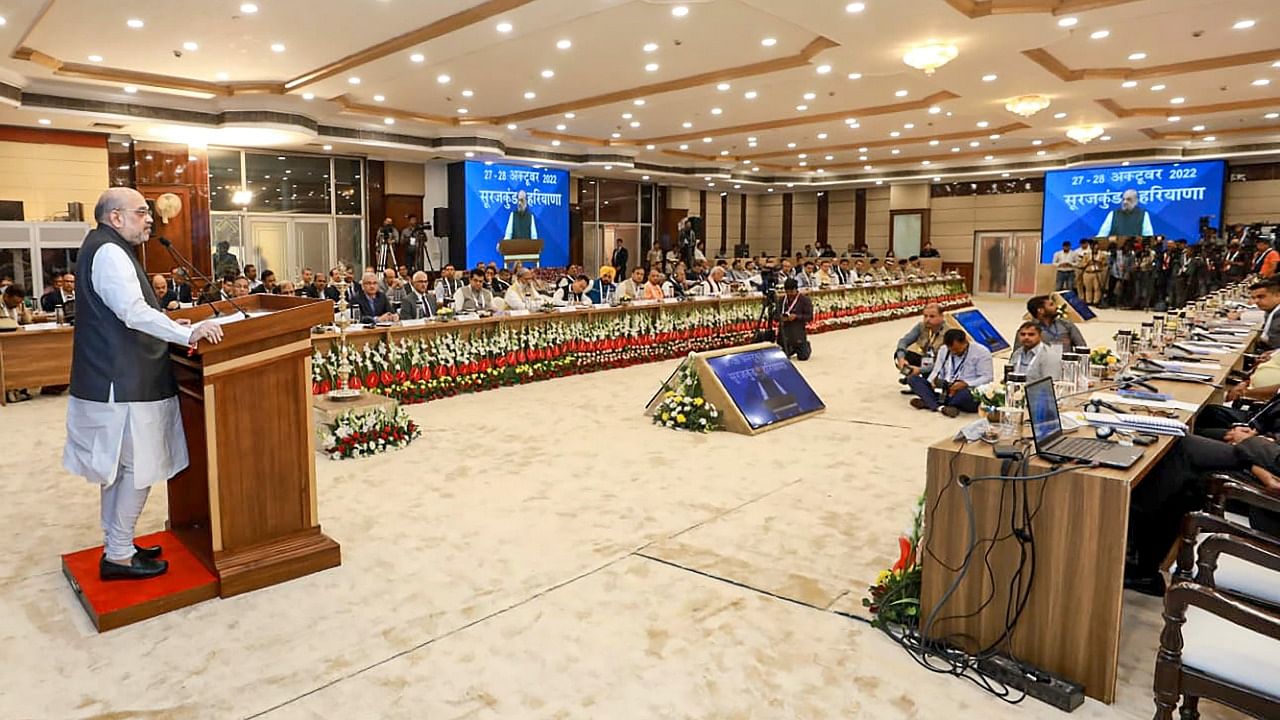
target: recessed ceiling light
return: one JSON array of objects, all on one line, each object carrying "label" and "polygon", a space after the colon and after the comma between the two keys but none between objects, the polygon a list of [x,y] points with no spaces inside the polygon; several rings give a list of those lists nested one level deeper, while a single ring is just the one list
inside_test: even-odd
[{"label": "recessed ceiling light", "polygon": [[721,115],[723,111],[721,108],[717,107],[711,109],[711,111],[710,111],[712,115]]},{"label": "recessed ceiling light", "polygon": [[647,72],[655,72],[659,69],[659,65],[656,63],[650,63],[645,65],[644,70]]},{"label": "recessed ceiling light", "polygon": [[818,133],[816,137],[817,137],[818,140],[825,140],[829,137],[828,133],[822,132],[824,133]]},{"label": "recessed ceiling light", "polygon": [[649,42],[644,45],[642,49],[647,53],[651,53],[657,51],[659,47],[658,43]]},{"label": "recessed ceiling light", "polygon": [[800,112],[802,112],[807,111],[808,107],[807,105],[802,104],[796,106],[796,110]]},{"label": "recessed ceiling light", "polygon": [[688,7],[682,5],[678,5],[671,8],[671,14],[675,17],[684,17],[688,15],[689,11]]},{"label": "recessed ceiling light", "polygon": [[647,100],[641,99],[637,99],[633,101],[633,105],[637,107],[645,106]]},{"label": "recessed ceiling light", "polygon": [[529,100],[535,99],[537,96],[535,92],[531,91],[526,91],[523,95],[524,99]]},{"label": "recessed ceiling light", "polygon": [[572,42],[567,39],[561,39],[556,43],[556,47],[561,50],[569,50],[572,46]]},{"label": "recessed ceiling light", "polygon": [[628,112],[624,113],[622,113],[621,117],[625,120],[629,120],[633,118],[634,117],[632,113]]},{"label": "recessed ceiling light", "polygon": [[932,146],[937,146],[940,144],[940,140],[934,139],[929,141],[929,145]]},{"label": "recessed ceiling light", "polygon": [[304,92],[301,97],[306,101],[310,101],[314,99],[315,95],[311,92]]},{"label": "recessed ceiling light", "polygon": [[904,123],[903,128],[908,130],[912,129],[916,128],[915,127],[914,123]]},{"label": "recessed ceiling light", "polygon": [[890,137],[894,137],[895,138],[900,137],[901,133],[899,131],[895,130],[896,131],[891,131],[889,134]]},{"label": "recessed ceiling light", "polygon": [[1108,142],[1112,140],[1112,137],[1109,135],[1104,135],[1100,137],[1100,140],[1104,142]]},{"label": "recessed ceiling light", "polygon": [[442,74],[437,77],[437,82],[440,84],[447,84],[451,81],[451,77],[446,74]]},{"label": "recessed ceiling light", "polygon": [[776,46],[777,42],[776,38],[770,37],[766,37],[761,40],[761,45],[765,47],[771,47]]},{"label": "recessed ceiling light", "polygon": [[239,8],[242,13],[248,14],[252,14],[258,12],[258,6],[253,3],[242,3]]},{"label": "recessed ceiling light", "polygon": [[1102,29],[1091,33],[1090,37],[1095,40],[1099,40],[1107,38],[1110,34],[1109,30]]},{"label": "recessed ceiling light", "polygon": [[863,12],[865,9],[865,3],[861,2],[853,2],[846,5],[845,9],[847,13],[854,14]]},{"label": "recessed ceiling light", "polygon": [[144,27],[144,21],[140,19],[128,19],[126,24],[129,28],[136,29],[140,29]]},{"label": "recessed ceiling light", "polygon": [[1072,27],[1078,24],[1079,20],[1075,17],[1065,17],[1058,20],[1058,26],[1063,28],[1067,28]]},{"label": "recessed ceiling light", "polygon": [[976,148],[980,146],[982,144],[978,141],[975,140],[968,143],[970,147],[972,147]]},{"label": "recessed ceiling light", "polygon": [[835,159],[833,155],[827,155],[823,158],[827,161],[831,161]]},{"label": "recessed ceiling light", "polygon": [[634,120],[629,123],[630,128],[639,128],[642,124],[638,121],[634,121]]},{"label": "recessed ceiling light", "polygon": [[693,127],[693,123],[689,121],[684,121],[681,126],[685,129],[689,129]]},{"label": "recessed ceiling light", "polygon": [[891,154],[896,155],[900,154],[900,149],[895,148],[891,150]]},{"label": "recessed ceiling light", "polygon": [[356,85],[362,84],[361,78],[353,76],[348,79],[349,84]]},{"label": "recessed ceiling light", "polygon": [[394,125],[396,121],[395,122],[395,118],[389,117],[385,118],[384,119],[384,124],[389,125]]},{"label": "recessed ceiling light", "polygon": [[1191,128],[1193,132],[1200,132],[1205,130],[1206,126],[1202,124],[1198,124]]},{"label": "recessed ceiling light", "polygon": [[88,56],[88,60],[91,62],[98,63],[103,62],[103,58],[101,55],[93,54]]},{"label": "recessed ceiling light", "polygon": [[1182,120],[1181,116],[1174,115],[1167,117],[1167,121],[1171,123],[1176,123]]},{"label": "recessed ceiling light", "polygon": [[1127,89],[1136,87],[1138,83],[1135,81],[1129,80],[1131,81],[1126,81],[1122,83],[1121,87]]},{"label": "recessed ceiling light", "polygon": [[229,74],[225,72],[218,72],[215,76],[216,79],[220,81],[225,81],[229,79]]},{"label": "recessed ceiling light", "polygon": [[731,83],[720,83],[715,87],[719,91],[727,91],[731,89]]},{"label": "recessed ceiling light", "polygon": [[981,78],[983,82],[993,82],[998,79],[998,75],[994,74],[987,74]]},{"label": "recessed ceiling light", "polygon": [[139,89],[135,86],[127,85],[122,88],[125,93],[135,94]]},{"label": "recessed ceiling light", "polygon": [[689,149],[689,145],[687,144],[683,144],[679,145],[679,150],[687,150]]},{"label": "recessed ceiling light", "polygon": [[52,121],[46,118],[40,118],[38,121],[39,124],[44,125],[50,125]]},{"label": "recessed ceiling light", "polygon": [[806,92],[803,96],[803,100],[810,101],[816,99],[816,94],[812,92]]},{"label": "recessed ceiling light", "polygon": [[1052,116],[1056,119],[1063,119],[1067,117],[1067,113],[1065,112],[1059,112]]},{"label": "recessed ceiling light", "polygon": [[569,119],[573,119],[576,117],[576,113],[570,112],[568,112],[564,114],[564,118]]},{"label": "recessed ceiling light", "polygon": [[470,89],[464,89],[461,93],[462,97],[470,98],[474,96],[474,92]]},{"label": "recessed ceiling light", "polygon": [[1042,156],[1046,155],[1046,151],[1044,150],[1039,150],[1041,151],[1037,151],[1037,156]]},{"label": "recessed ceiling light", "polygon": [[1270,120],[1280,118],[1280,113],[1272,112],[1264,115],[1264,119]]},{"label": "recessed ceiling light", "polygon": [[1262,78],[1255,80],[1251,83],[1255,86],[1262,86],[1269,85],[1271,81],[1265,78]]},{"label": "recessed ceiling light", "polygon": [[612,134],[611,132],[611,138],[615,139],[619,139],[622,137],[621,133],[617,132],[613,132]]},{"label": "recessed ceiling light", "polygon": [[818,66],[815,70],[817,74],[823,75],[828,74],[832,71],[832,66],[828,64],[824,64]]},{"label": "recessed ceiling light", "polygon": [[937,106],[933,106],[929,108],[928,113],[932,115],[940,114],[943,110]]},{"label": "recessed ceiling light", "polygon": [[1001,176],[1006,178],[1010,176],[1010,173],[1006,172],[1002,172],[1004,173],[1001,173]]},{"label": "recessed ceiling light", "polygon": [[333,146],[329,144],[325,144],[327,145],[323,145],[322,149],[326,151],[329,151],[333,149]]},{"label": "recessed ceiling light", "polygon": [[957,146],[958,147],[953,147],[949,150],[952,152],[960,152],[961,148]]},{"label": "recessed ceiling light", "polygon": [[908,95],[908,90],[903,89],[895,91],[895,97],[904,97]]},{"label": "recessed ceiling light", "polygon": [[562,144],[560,140],[552,140],[551,143],[552,146],[558,147]]},{"label": "recessed ceiling light", "polygon": [[555,74],[554,70],[550,69],[545,69],[541,71],[541,76],[545,79],[549,79],[554,78]]},{"label": "recessed ceiling light", "polygon": [[506,129],[513,131],[518,129],[518,125],[514,123],[509,123],[506,127],[508,128]]},{"label": "recessed ceiling light", "polygon": [[198,43],[191,41],[185,41],[182,46],[184,50],[189,51],[198,51],[199,47]]},{"label": "recessed ceiling light", "polygon": [[701,139],[703,143],[705,143],[709,144],[709,143],[713,142],[713,138],[709,137],[705,137]]},{"label": "recessed ceiling light", "polygon": [[721,155],[719,156],[726,156],[729,154],[729,150],[721,150],[719,154]]},{"label": "recessed ceiling light", "polygon": [[795,142],[789,142],[787,145],[788,149],[793,149],[797,146]]},{"label": "recessed ceiling light", "polygon": [[475,153],[471,151],[464,152],[464,156],[468,158],[473,158],[475,155]]},{"label": "recessed ceiling light", "polygon": [[1171,99],[1170,102],[1171,104],[1178,105],[1182,104],[1186,101],[1184,97],[1179,96]]},{"label": "recessed ceiling light", "polygon": [[993,134],[989,136],[989,139],[994,141],[1000,139],[1001,135],[997,133],[998,134]]},{"label": "recessed ceiling light", "polygon": [[1162,91],[1166,89],[1166,85],[1162,84],[1158,84],[1151,86],[1150,90],[1156,92]]},{"label": "recessed ceiling light", "polygon": [[1238,30],[1242,30],[1251,28],[1255,26],[1256,21],[1249,19],[1245,19],[1236,22],[1233,26],[1233,29]]},{"label": "recessed ceiling light", "polygon": [[984,160],[990,161],[994,159],[994,155],[986,155],[985,157],[984,155]]},{"label": "recessed ceiling light", "polygon": [[807,167],[808,164],[807,161],[800,161],[797,166],[803,167]]},{"label": "recessed ceiling light", "polygon": [[808,155],[807,153],[801,153],[797,155],[798,159],[807,159]]},{"label": "recessed ceiling light", "polygon": [[847,78],[850,80],[858,80],[862,78],[862,73],[855,72],[847,74]]},{"label": "recessed ceiling light", "polygon": [[750,100],[757,99],[758,95],[757,91],[751,90],[753,91],[748,91],[744,93],[744,98]]},{"label": "recessed ceiling light", "polygon": [[285,45],[281,43],[274,43],[269,47],[273,52],[280,53],[284,52],[286,49]]},{"label": "recessed ceiling light", "polygon": [[1147,54],[1144,52],[1136,52],[1128,55],[1128,60],[1133,61],[1139,61],[1147,59]]},{"label": "recessed ceiling light", "polygon": [[865,170],[870,170],[874,167],[872,165],[868,164],[869,165],[864,165],[863,168]]},{"label": "recessed ceiling light", "polygon": [[425,60],[425,55],[421,53],[415,53],[410,56],[410,60],[415,63],[423,63]]},{"label": "recessed ceiling light", "polygon": [[555,127],[556,130],[562,132],[566,130],[567,130],[567,125],[563,124],[557,124]]},{"label": "recessed ceiling light", "polygon": [[513,25],[508,22],[501,22],[496,25],[496,30],[501,33],[510,33],[513,29]]},{"label": "recessed ceiling light", "polygon": [[989,127],[989,122],[984,120],[985,121],[980,121],[975,124],[979,128],[985,128]]},{"label": "recessed ceiling light", "polygon": [[464,107],[461,107],[457,109],[457,113],[461,115],[464,115],[469,113],[469,109]]},{"label": "recessed ceiling light", "polygon": [[1043,141],[1039,139],[1035,139],[1030,143],[1034,146],[1038,146],[1043,144]]},{"label": "recessed ceiling light", "polygon": [[1207,136],[1203,138],[1204,143],[1205,142],[1212,142],[1216,141],[1217,138],[1214,136]]}]

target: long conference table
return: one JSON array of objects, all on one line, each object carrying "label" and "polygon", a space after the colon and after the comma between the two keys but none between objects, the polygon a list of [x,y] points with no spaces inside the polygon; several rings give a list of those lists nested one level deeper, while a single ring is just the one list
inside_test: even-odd
[{"label": "long conference table", "polygon": [[[755,329],[762,302],[759,294],[665,303],[636,303],[563,312],[508,313],[446,322],[407,322],[372,328],[350,328],[346,335],[357,377],[367,380],[370,373],[378,374],[374,389],[410,402],[462,391],[473,391],[506,384],[503,374],[521,370],[521,382],[597,370],[748,342]],[[951,310],[972,304],[962,279],[956,276],[811,291],[816,316],[807,328],[812,334],[915,315],[931,301]],[[69,384],[73,331],[67,327],[0,332],[0,385],[5,390]],[[316,361],[313,367],[314,392],[335,381],[339,334],[320,328],[312,336]],[[395,377],[401,371],[430,376],[431,388],[405,386],[409,377]],[[393,382],[380,381],[389,375]]]},{"label": "long conference table", "polygon": [[[970,653],[993,645],[1005,631],[1013,575],[1021,563],[1021,545],[1011,536],[1013,512],[1022,513],[1022,501],[1027,499],[1034,514],[1034,574],[1024,610],[1000,651],[1083,685],[1086,695],[1107,703],[1114,702],[1121,631],[1130,492],[1144,480],[1176,439],[1161,435],[1128,470],[1080,467],[1044,480],[1013,482],[999,480],[976,482],[969,486],[978,543],[966,574],[942,608],[929,634],[935,639],[953,641]],[[930,614],[956,579],[969,547],[969,521],[958,477],[1002,476],[1002,462],[987,443],[944,439],[928,448],[921,606],[922,619]],[[1195,412],[1172,410],[1190,426],[1200,408],[1221,400],[1222,392],[1207,385],[1173,381],[1153,381],[1159,391],[1198,408]],[[1205,370],[1219,384],[1243,362],[1244,350],[1210,357],[1222,365],[1219,371]],[[1032,459],[1027,475],[1047,472],[1053,467],[1041,458]],[[1089,396],[1066,399],[1062,411],[1076,410]],[[1074,432],[1091,438],[1093,430],[1087,425]],[[1024,422],[1023,439],[1030,443],[1030,425]],[[1143,414],[1145,410],[1121,405],[1128,413]],[[1243,348],[1250,347],[1257,333],[1246,339]]]}]

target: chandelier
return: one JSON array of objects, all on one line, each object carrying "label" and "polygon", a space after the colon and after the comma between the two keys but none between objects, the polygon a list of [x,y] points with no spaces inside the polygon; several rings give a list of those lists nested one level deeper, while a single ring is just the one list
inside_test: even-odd
[{"label": "chandelier", "polygon": [[1051,102],[1049,98],[1042,95],[1035,94],[1033,95],[1025,95],[1014,98],[1005,103],[1005,109],[1010,112],[1023,117],[1030,117],[1049,107]]},{"label": "chandelier", "polygon": [[1081,144],[1086,144],[1102,135],[1106,131],[1100,126],[1082,126],[1068,129],[1066,135],[1071,139]]},{"label": "chandelier", "polygon": [[909,66],[922,71],[927,75],[933,75],[937,69],[955,59],[958,55],[958,50],[954,45],[934,43],[912,48],[903,55],[903,62]]}]

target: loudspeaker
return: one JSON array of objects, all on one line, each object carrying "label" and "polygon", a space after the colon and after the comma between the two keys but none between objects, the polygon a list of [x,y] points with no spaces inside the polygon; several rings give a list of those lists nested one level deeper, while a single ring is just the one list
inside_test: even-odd
[{"label": "loudspeaker", "polygon": [[447,237],[451,236],[450,229],[449,208],[436,207],[433,211],[433,226],[434,234],[438,237]]}]

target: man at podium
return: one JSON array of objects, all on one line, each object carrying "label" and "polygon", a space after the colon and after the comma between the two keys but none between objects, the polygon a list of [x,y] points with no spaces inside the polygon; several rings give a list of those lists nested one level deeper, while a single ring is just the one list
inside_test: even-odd
[{"label": "man at podium", "polygon": [[80,249],[77,272],[83,283],[77,298],[78,321],[75,328],[63,464],[67,470],[101,486],[101,522],[104,534],[104,553],[99,565],[102,580],[144,579],[165,573],[168,567],[157,547],[139,547],[134,544],[135,527],[152,485],[168,480],[188,465],[187,447],[177,397],[177,386],[168,355],[168,343],[196,345],[201,339],[215,344],[222,339],[222,326],[208,321],[192,326],[174,321],[159,310],[159,303],[134,250],[148,239],[154,219],[143,196],[131,188],[112,188],[101,195],[94,210],[98,228],[88,233]]},{"label": "man at podium", "polygon": [[519,190],[516,197],[517,207],[509,217],[503,240],[522,239],[540,239],[533,213],[529,210],[526,191]]}]

